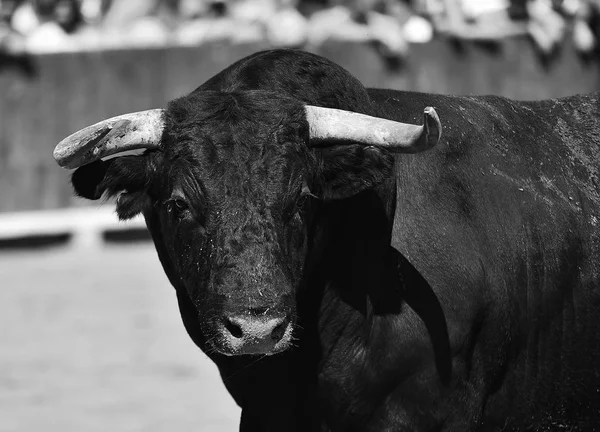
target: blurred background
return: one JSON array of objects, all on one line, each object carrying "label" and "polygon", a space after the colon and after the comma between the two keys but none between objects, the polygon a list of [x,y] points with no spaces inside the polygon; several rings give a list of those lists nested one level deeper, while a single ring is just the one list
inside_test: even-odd
[{"label": "blurred background", "polygon": [[369,86],[451,94],[494,94],[529,100],[564,96],[600,90],[600,0],[0,0],[0,299],[0,431],[237,431],[239,412],[224,389],[214,366],[190,341],[180,321],[174,293],[162,271],[141,219],[118,224],[111,203],[88,203],[72,196],[68,172],[57,167],[50,155],[57,142],[74,131],[108,117],[128,112],[164,106],[169,100],[187,93],[231,63],[256,51],[273,47],[302,48],[338,62]]}]

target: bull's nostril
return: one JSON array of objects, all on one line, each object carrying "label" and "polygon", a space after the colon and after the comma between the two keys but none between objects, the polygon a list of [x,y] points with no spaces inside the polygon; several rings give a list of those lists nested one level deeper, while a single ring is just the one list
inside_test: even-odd
[{"label": "bull's nostril", "polygon": [[230,332],[233,337],[237,338],[241,338],[243,335],[243,331],[241,327],[237,324],[228,319],[224,319],[224,325],[226,329]]},{"label": "bull's nostril", "polygon": [[271,334],[271,337],[272,341],[277,342],[282,338],[286,330],[286,329],[289,322],[287,319],[281,323],[276,326],[273,330]]}]

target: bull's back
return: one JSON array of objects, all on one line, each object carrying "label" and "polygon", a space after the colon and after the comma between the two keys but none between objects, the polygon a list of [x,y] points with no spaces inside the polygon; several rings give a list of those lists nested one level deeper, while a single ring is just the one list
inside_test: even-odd
[{"label": "bull's back", "polygon": [[444,126],[441,144],[426,155],[399,155],[397,163],[398,194],[393,243],[421,271],[440,299],[448,321],[451,343],[458,354],[456,372],[461,378],[478,382],[486,423],[500,427],[509,418],[509,427],[555,428],[561,425],[583,428],[598,418],[600,403],[600,279],[600,190],[598,178],[600,163],[600,115],[597,95],[538,102],[519,103],[496,97],[456,97],[382,91],[370,91],[384,116],[417,123],[425,105],[434,105]]}]

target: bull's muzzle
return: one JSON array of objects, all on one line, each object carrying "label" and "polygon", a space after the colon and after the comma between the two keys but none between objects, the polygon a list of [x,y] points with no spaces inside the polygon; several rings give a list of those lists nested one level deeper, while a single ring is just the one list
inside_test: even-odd
[{"label": "bull's muzzle", "polygon": [[256,355],[261,354],[268,355],[280,352],[288,348],[290,344],[292,336],[292,323],[288,316],[281,317],[265,316],[243,315],[229,315],[224,317],[221,323],[220,328],[224,350],[224,354],[231,355]]}]

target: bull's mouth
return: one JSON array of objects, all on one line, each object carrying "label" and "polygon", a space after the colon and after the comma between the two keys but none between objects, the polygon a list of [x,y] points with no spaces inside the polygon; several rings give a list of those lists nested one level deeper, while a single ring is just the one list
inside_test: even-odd
[{"label": "bull's mouth", "polygon": [[289,316],[277,316],[225,315],[216,324],[216,336],[208,340],[210,350],[227,356],[248,355],[273,355],[285,351],[290,347],[292,342],[293,324]]}]

